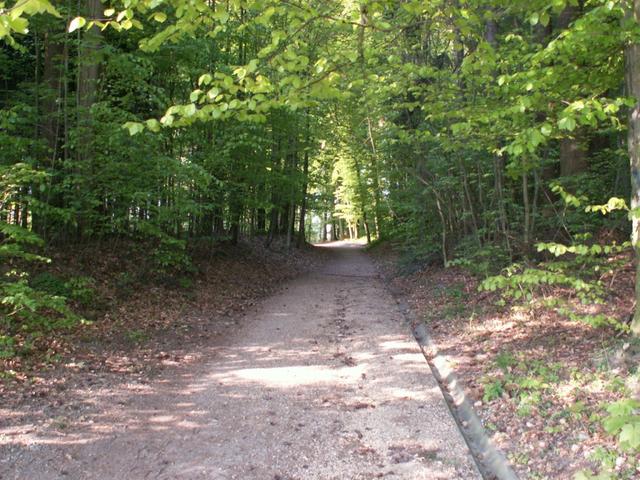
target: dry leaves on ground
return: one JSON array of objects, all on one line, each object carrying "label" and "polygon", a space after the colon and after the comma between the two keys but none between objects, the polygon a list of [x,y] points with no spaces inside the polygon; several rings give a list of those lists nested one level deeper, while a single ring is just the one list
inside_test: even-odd
[{"label": "dry leaves on ground", "polygon": [[[529,308],[515,305],[497,307],[498,294],[478,291],[478,280],[461,269],[428,266],[404,277],[397,269],[397,257],[389,245],[373,250],[380,268],[398,290],[402,291],[411,306],[426,323],[438,350],[447,357],[474,403],[474,407],[496,445],[505,452],[521,478],[540,479],[570,479],[582,469],[598,468],[602,460],[608,463],[618,478],[640,478],[640,459],[616,451],[614,438],[604,432],[601,423],[606,405],[628,395],[631,365],[625,364],[616,354],[623,340],[613,328],[597,328],[561,317],[557,313],[541,307]],[[633,269],[629,263],[609,279],[610,294],[605,309],[619,318],[627,316],[632,307]],[[551,295],[567,295],[559,288]]]}]

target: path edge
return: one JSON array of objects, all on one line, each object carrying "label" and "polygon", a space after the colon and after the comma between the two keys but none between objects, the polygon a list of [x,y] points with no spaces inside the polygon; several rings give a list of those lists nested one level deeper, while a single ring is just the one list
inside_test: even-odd
[{"label": "path edge", "polygon": [[409,306],[400,290],[394,287],[386,276],[379,272],[379,277],[398,305],[403,316],[421,350],[424,357],[432,373],[436,379],[447,405],[464,439],[481,474],[485,480],[520,480],[503,453],[491,441],[484,428],[461,384],[446,358],[441,355],[436,345],[431,338],[425,323],[418,318]]}]

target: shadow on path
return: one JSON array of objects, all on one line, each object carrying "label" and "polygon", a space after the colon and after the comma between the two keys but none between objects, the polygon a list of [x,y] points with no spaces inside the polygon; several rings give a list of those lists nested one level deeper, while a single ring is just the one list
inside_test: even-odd
[{"label": "shadow on path", "polygon": [[41,430],[25,424],[0,429],[0,479],[46,479],[61,478],[94,479],[180,478],[235,479],[360,479],[385,478],[420,479],[479,479],[475,466],[422,355],[404,324],[400,311],[378,279],[374,267],[357,245],[342,242],[322,248],[331,248],[331,259],[322,269],[288,285],[242,319],[238,330],[221,344],[210,346],[206,363],[171,372],[150,384],[128,384],[124,388],[77,391],[77,398],[94,406],[97,413],[64,428]]}]

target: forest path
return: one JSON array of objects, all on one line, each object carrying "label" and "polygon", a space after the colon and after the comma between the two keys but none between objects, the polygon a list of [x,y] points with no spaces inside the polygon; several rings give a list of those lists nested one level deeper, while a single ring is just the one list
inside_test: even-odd
[{"label": "forest path", "polygon": [[82,427],[69,428],[64,435],[32,435],[30,442],[12,445],[11,454],[0,460],[0,479],[167,479],[346,480],[383,478],[396,479],[472,479],[481,477],[422,354],[405,324],[399,308],[376,275],[373,264],[355,244],[339,243],[331,245],[330,259],[321,270],[290,283],[281,292],[269,298],[241,320],[239,328],[219,345],[213,345],[208,362],[163,376],[124,395],[99,398],[101,415]]}]

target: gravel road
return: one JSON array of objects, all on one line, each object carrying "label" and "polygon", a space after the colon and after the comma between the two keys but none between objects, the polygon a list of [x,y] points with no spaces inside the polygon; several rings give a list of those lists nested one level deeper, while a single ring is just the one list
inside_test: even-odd
[{"label": "gravel road", "polygon": [[257,479],[261,480],[452,479],[472,480],[481,478],[435,381],[396,304],[384,288],[367,256],[355,245],[340,243],[331,245],[330,259],[321,270],[292,282],[240,320],[238,328],[218,345],[213,345],[206,362],[161,377],[146,385],[132,386],[126,394],[104,395],[94,401],[103,403],[100,416],[59,436],[35,431],[16,436],[0,450],[0,479]]}]

